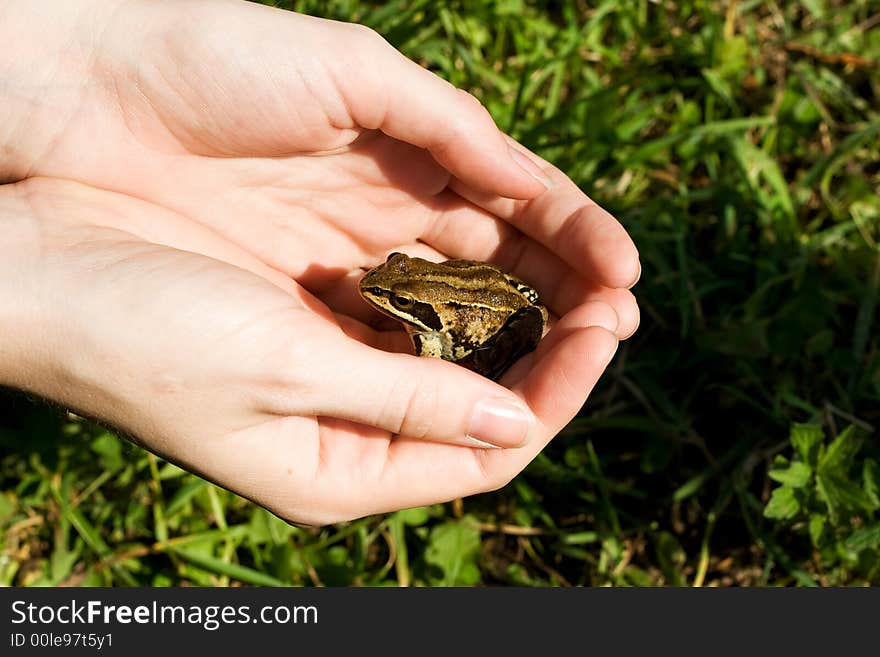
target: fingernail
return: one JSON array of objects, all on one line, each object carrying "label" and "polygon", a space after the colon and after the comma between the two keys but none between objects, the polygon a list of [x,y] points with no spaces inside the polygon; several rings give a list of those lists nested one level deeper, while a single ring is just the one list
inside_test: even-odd
[{"label": "fingernail", "polygon": [[640,261],[638,264],[639,266],[637,274],[634,280],[627,288],[627,289],[631,289],[633,287],[638,283],[641,277],[642,271],[642,267]]},{"label": "fingernail", "polygon": [[511,146],[509,149],[513,160],[527,173],[538,181],[548,189],[552,186],[552,182],[540,167],[527,156]]},{"label": "fingernail", "polygon": [[478,448],[483,449],[499,449],[499,446],[495,445],[468,436],[463,439],[462,443],[466,446]]},{"label": "fingernail", "polygon": [[530,413],[520,404],[505,398],[488,398],[477,403],[472,414],[467,434],[469,439],[498,447],[518,447],[523,445],[528,441],[533,424],[533,419]]}]

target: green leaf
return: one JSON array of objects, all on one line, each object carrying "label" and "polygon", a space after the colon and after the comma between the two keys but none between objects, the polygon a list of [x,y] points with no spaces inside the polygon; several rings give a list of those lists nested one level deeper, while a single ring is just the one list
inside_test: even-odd
[{"label": "green leaf", "polygon": [[433,528],[430,534],[429,543],[425,553],[425,558],[428,563],[441,568],[443,577],[436,583],[443,586],[467,586],[479,583],[480,573],[477,563],[480,550],[480,533],[477,528],[465,522],[448,521]]},{"label": "green leaf", "polygon": [[334,545],[322,551],[312,550],[308,551],[309,560],[314,566],[320,580],[327,586],[348,586],[352,585],[356,572],[354,566],[354,555],[350,553],[346,546],[340,545]]},{"label": "green leaf", "polygon": [[14,559],[8,559],[5,563],[0,560],[0,586],[12,586],[15,581],[15,576],[18,572],[19,568],[21,568],[21,563]]},{"label": "green leaf", "polygon": [[813,546],[817,548],[819,547],[826,523],[827,517],[821,514],[812,514],[810,517],[808,528],[810,538]]},{"label": "green leaf", "polygon": [[667,584],[673,586],[683,586],[685,583],[685,578],[682,572],[682,568],[686,564],[687,558],[684,550],[680,543],[674,535],[667,531],[659,532],[656,543],[656,549],[660,566]]},{"label": "green leaf", "polygon": [[806,486],[809,482],[811,478],[812,472],[811,468],[805,463],[796,461],[792,463],[786,469],[773,469],[768,472],[770,478],[784,485],[794,488],[800,488]]},{"label": "green leaf", "polygon": [[824,436],[821,426],[816,424],[799,424],[797,423],[792,425],[790,432],[790,441],[803,462],[815,468],[817,462],[819,447],[823,440]]},{"label": "green leaf", "polygon": [[430,518],[431,507],[423,506],[398,511],[395,515],[399,517],[404,524],[411,526],[420,526],[425,524]]},{"label": "green leaf", "polygon": [[818,470],[823,473],[832,473],[840,475],[844,475],[861,447],[861,440],[855,436],[855,427],[850,425],[830,444],[825,452],[820,458],[818,465]]},{"label": "green leaf", "polygon": [[876,461],[870,458],[864,460],[862,476],[864,491],[873,504],[875,509],[880,508],[880,467]]},{"label": "green leaf", "polygon": [[[880,250],[878,248],[873,273],[870,277],[863,294],[855,320],[855,329],[853,337],[852,353],[854,358],[853,363],[861,363],[865,357],[865,353],[875,320],[878,300],[880,293]],[[850,211],[853,222],[860,226],[860,231],[864,240],[868,242],[869,246],[874,246],[874,239],[866,236],[870,234],[869,225],[880,226],[876,213],[871,219],[862,220],[862,215],[867,213],[861,211],[861,206],[854,203],[855,208]],[[850,375],[855,377],[855,371]]]},{"label": "green leaf", "polygon": [[[729,105],[734,103],[732,89],[729,82],[719,70],[715,69],[706,68],[701,71],[704,78],[713,92],[724,99]],[[688,157],[693,157],[693,153],[688,153]]]},{"label": "green leaf", "polygon": [[254,586],[261,586],[278,587],[287,586],[287,583],[267,574],[205,554],[200,550],[189,548],[184,549],[176,547],[168,551],[198,567],[216,574],[226,576]]},{"label": "green leaf", "polygon": [[2,491],[0,494],[0,523],[3,523],[15,513],[17,507],[16,500],[12,493],[7,491]]},{"label": "green leaf", "polygon": [[841,476],[829,475],[817,475],[816,481],[817,491],[832,513],[869,511],[873,510],[873,504],[870,498],[859,485]]},{"label": "green leaf", "polygon": [[122,444],[119,438],[114,434],[107,432],[103,432],[93,440],[91,444],[91,448],[99,457],[101,463],[105,469],[114,471],[122,467],[125,462],[122,453]]},{"label": "green leaf", "polygon": [[[62,510],[64,516],[76,530],[87,545],[103,558],[107,558],[111,554],[111,550],[99,533],[79,508],[66,507]],[[127,586],[134,586],[136,582],[130,573],[119,565],[113,567],[113,571]],[[56,499],[65,506],[66,502],[56,492]]]},{"label": "green leaf", "polygon": [[769,501],[764,510],[764,516],[768,518],[783,519],[789,519],[794,517],[800,509],[800,505],[795,495],[794,489],[786,486],[782,486],[774,490]]},{"label": "green leaf", "polygon": [[657,581],[648,572],[629,563],[623,570],[623,581],[639,587],[652,587],[657,585]]},{"label": "green leaf", "polygon": [[750,46],[747,39],[742,36],[734,36],[715,43],[718,63],[717,69],[720,75],[726,78],[732,78],[743,72],[747,65],[750,50]]},{"label": "green leaf", "polygon": [[867,549],[880,547],[880,521],[873,524],[859,529],[853,532],[847,540],[845,544],[848,549],[858,552]]},{"label": "green leaf", "polygon": [[661,153],[666,149],[680,142],[692,139],[702,139],[722,136],[732,133],[744,132],[753,128],[773,125],[777,120],[772,116],[738,118],[709,122],[691,129],[664,135],[656,139],[642,143],[630,156],[630,160],[634,163],[647,159]]},{"label": "green leaf", "polygon": [[801,4],[811,13],[814,18],[821,19],[825,17],[825,10],[824,3],[820,0],[801,0]]},{"label": "green leaf", "polygon": [[[788,183],[777,160],[744,138],[732,138],[730,141],[732,154],[742,168],[753,190],[755,198],[770,210],[779,210],[788,221],[794,225],[795,213],[793,202],[789,193]],[[762,181],[773,191],[769,194],[763,194],[760,185]]]},{"label": "green leaf", "polygon": [[56,586],[64,581],[69,575],[80,556],[79,550],[72,551],[56,549],[52,554],[49,565],[51,574],[51,583]]},{"label": "green leaf", "polygon": [[185,476],[192,476],[189,472],[172,463],[166,463],[159,469],[159,479],[164,481],[164,480],[177,478]]},{"label": "green leaf", "polygon": [[209,484],[206,480],[194,479],[186,483],[178,489],[167,506],[166,513],[168,517],[172,516],[184,507],[187,502],[203,488]]},{"label": "green leaf", "polygon": [[73,508],[69,507],[63,510],[64,515],[89,547],[102,557],[106,557],[111,554],[111,550],[102,537],[100,533],[89,521],[79,508]]},{"label": "green leaf", "polygon": [[595,531],[583,531],[564,534],[561,537],[561,542],[567,545],[576,545],[594,543],[600,539],[599,533]]},{"label": "green leaf", "polygon": [[[290,543],[290,537],[302,531],[302,530],[289,524],[275,515],[261,508],[255,508],[250,520],[245,524],[247,541],[255,546],[270,543],[274,545],[284,545]],[[228,532],[236,529],[242,525],[231,526]]]}]

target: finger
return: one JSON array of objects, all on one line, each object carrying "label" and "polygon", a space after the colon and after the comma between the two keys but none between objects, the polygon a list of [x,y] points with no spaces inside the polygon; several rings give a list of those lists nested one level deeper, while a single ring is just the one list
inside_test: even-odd
[{"label": "finger", "polygon": [[540,167],[516,149],[510,147],[488,112],[477,99],[408,59],[374,33],[364,33],[372,58],[363,58],[360,71],[347,70],[340,77],[343,96],[355,122],[364,128],[378,129],[392,137],[427,149],[440,164],[458,178],[477,189],[506,197],[522,199],[532,198],[546,191],[545,177]]},{"label": "finger", "polygon": [[[589,394],[615,354],[619,342],[614,334],[602,327],[591,326],[570,332],[545,353],[540,355],[526,378],[514,388],[526,400],[537,416],[547,434],[554,435],[573,418],[584,404]],[[535,448],[530,443],[529,450]]]},{"label": "finger", "polygon": [[619,323],[619,318],[614,308],[608,304],[601,301],[589,301],[579,306],[559,319],[551,325],[549,330],[536,347],[535,351],[522,357],[505,375],[501,380],[504,385],[513,388],[527,376],[534,367],[536,362],[540,361],[567,337],[576,331],[590,327],[599,327],[616,334]]},{"label": "finger", "polygon": [[305,414],[338,418],[384,429],[390,432],[420,439],[465,445],[486,444],[501,447],[516,447],[531,439],[536,422],[528,407],[507,388],[454,364],[438,359],[377,351],[351,340],[339,339],[321,349],[323,368],[304,368],[301,364],[309,358],[309,354],[300,354],[293,359],[300,364],[287,402],[273,412]]},{"label": "finger", "polygon": [[[537,374],[542,377],[562,374],[566,384],[536,386],[534,381],[524,382],[524,389],[539,405],[548,407],[536,439],[523,448],[503,450],[470,448],[404,436],[389,442],[385,433],[339,420],[323,421],[319,430],[309,418],[285,417],[260,427],[254,436],[251,430],[227,437],[228,447],[204,440],[206,453],[196,461],[212,466],[204,475],[219,481],[240,481],[239,492],[283,517],[303,523],[324,524],[409,507],[429,504],[499,488],[523,469],[567,420],[575,414],[600,375],[617,342],[602,328],[583,329],[561,323],[560,339],[543,355]],[[607,311],[596,305],[573,312],[566,322],[588,321],[590,314],[599,320]]]},{"label": "finger", "polygon": [[[629,236],[617,220],[588,197],[566,176],[551,165],[543,162],[544,170],[554,183],[547,193],[529,201],[514,201],[473,188],[464,181],[452,180],[449,187],[474,204],[505,220],[546,247],[583,275],[607,287],[630,288],[638,279],[640,268],[637,249]],[[538,162],[544,161],[529,153]]]},{"label": "finger", "polygon": [[389,329],[376,329],[346,315],[339,314],[335,316],[340,327],[347,336],[373,348],[395,353],[412,353],[413,349],[411,340],[401,328],[398,322]]},{"label": "finger", "polygon": [[496,489],[506,484],[528,464],[547,443],[580,409],[610,360],[617,345],[617,339],[604,328],[590,327],[569,334],[544,356],[519,389],[543,411],[537,416],[542,424],[536,439],[520,449],[495,450],[487,449],[463,449],[449,445],[429,444],[407,438],[393,441],[389,447],[387,461],[379,483],[370,493],[371,509],[363,513],[442,502],[458,497]]},{"label": "finger", "polygon": [[[617,337],[624,338],[632,334],[638,325],[639,312],[633,295],[625,290],[607,287],[582,274],[544,246],[502,220],[450,193],[436,197],[438,210],[421,237],[424,242],[447,257],[490,261],[527,282],[539,292],[542,302],[553,312],[561,316],[582,303],[592,300],[604,301],[615,307],[621,319]],[[443,256],[423,258],[439,260]]]},{"label": "finger", "polygon": [[619,340],[629,339],[636,331],[640,324],[640,310],[635,296],[628,290],[622,289],[602,288],[591,294],[587,294],[585,301],[595,301],[607,304],[615,310],[618,318],[617,328],[613,331]]},{"label": "finger", "polygon": [[537,290],[542,304],[546,305],[551,312],[560,317],[568,313],[573,309],[587,302],[600,302],[612,306],[619,320],[615,332],[619,339],[628,338],[634,333],[640,323],[640,312],[635,297],[629,290],[606,287],[585,278],[547,250],[530,239],[524,238],[504,242],[493,255],[478,252],[468,245],[468,240],[462,240],[462,249],[449,254],[449,256],[492,261],[502,269],[517,276]]},{"label": "finger", "polygon": [[[437,262],[453,257],[493,261],[506,271],[522,278],[539,292],[541,303],[557,316],[562,316],[578,306],[588,302],[601,302],[612,306],[619,320],[615,332],[619,339],[626,339],[634,333],[640,323],[640,312],[635,298],[630,291],[605,287],[586,280],[568,267],[552,254],[528,239],[522,240],[531,244],[516,257],[513,250],[502,249],[500,257],[492,257],[478,246],[474,248],[469,240],[463,238],[461,248],[441,238],[442,245],[454,250],[444,253],[426,244],[415,243],[398,247],[393,250]],[[395,322],[372,309],[360,296],[358,285],[362,272],[357,271],[339,280],[319,295],[320,299],[337,313],[342,313],[376,328],[394,329]],[[508,253],[513,257],[505,257],[503,253]]]}]

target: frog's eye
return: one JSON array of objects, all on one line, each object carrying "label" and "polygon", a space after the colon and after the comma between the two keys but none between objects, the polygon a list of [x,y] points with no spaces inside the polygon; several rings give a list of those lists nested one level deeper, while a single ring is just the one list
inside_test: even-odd
[{"label": "frog's eye", "polygon": [[406,295],[401,295],[397,294],[397,295],[392,296],[392,302],[395,307],[400,308],[410,308],[413,304],[413,297]]}]

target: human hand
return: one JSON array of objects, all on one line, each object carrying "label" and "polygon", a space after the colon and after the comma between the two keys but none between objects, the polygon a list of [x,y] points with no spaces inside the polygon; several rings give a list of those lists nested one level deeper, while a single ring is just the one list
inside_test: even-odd
[{"label": "human hand", "polygon": [[[245,251],[153,204],[71,182],[38,178],[0,188],[0,219],[7,230],[0,265],[0,279],[16,283],[0,287],[0,383],[23,388],[110,423],[161,455],[259,503],[289,521],[319,524],[434,502],[496,488],[518,473],[574,414],[614,353],[617,316],[606,303],[584,303],[561,318],[537,348],[506,376],[512,391],[451,363],[380,351],[374,346],[394,347],[383,335],[349,318],[344,332],[336,316],[296,284]],[[485,399],[523,408],[530,440],[519,449],[462,448],[477,405]],[[513,446],[527,436],[508,416],[497,421],[477,420],[480,437]],[[178,249],[160,243],[164,233],[174,234]],[[191,243],[206,256],[186,250]]]},{"label": "human hand", "polygon": [[[0,136],[9,155],[2,162],[11,181],[37,175],[71,179],[136,197],[174,211],[190,233],[203,226],[285,274],[340,312],[367,321],[371,313],[356,296],[354,281],[362,268],[378,263],[393,249],[435,258],[458,257],[493,261],[536,286],[557,316],[589,300],[605,301],[619,314],[618,337],[627,337],[638,325],[638,308],[627,289],[638,278],[638,257],[632,242],[616,221],[584,196],[567,177],[505,138],[476,100],[404,58],[373,32],[359,26],[323,20],[237,1],[131,2],[84,0],[60,4],[37,1],[7,6],[5,53],[16,55],[1,64],[8,90]],[[547,194],[537,176],[554,188]],[[173,232],[161,239],[174,244]]]},{"label": "human hand", "polygon": [[[120,272],[116,293],[90,278],[96,302],[118,295],[138,326],[155,326],[156,319],[197,299],[172,341],[151,330],[126,336],[98,334],[84,324],[78,339],[92,347],[91,356],[59,370],[44,363],[12,382],[111,422],[170,458],[299,522],[324,522],[496,488],[510,478],[576,413],[605,364],[616,340],[598,325],[624,338],[636,329],[639,311],[626,287],[637,279],[638,255],[622,228],[557,171],[504,138],[477,103],[404,59],[369,31],[238,3],[64,3],[80,32],[73,31],[78,59],[59,59],[57,52],[3,63],[10,81],[19,62],[53,61],[51,85],[40,75],[4,108],[5,177],[15,180],[39,174],[79,180],[128,196],[29,181],[28,204],[39,204],[44,192],[53,199],[39,214],[48,227],[70,213],[76,219],[59,234],[100,235],[98,261],[134,260],[139,266]],[[510,450],[475,450],[425,442],[460,442],[478,399],[511,393],[453,365],[364,350],[363,345],[401,351],[401,332],[377,332],[363,322],[374,319],[354,291],[361,269],[382,259],[390,249],[432,258],[459,257],[493,260],[536,286],[559,320],[534,356],[527,357],[503,380],[534,413],[529,446]],[[201,279],[191,273],[205,263],[195,253],[238,268],[256,274],[244,286],[274,284],[253,296],[310,321],[282,328],[264,346],[310,347],[305,357],[283,359],[229,345],[238,366],[260,363],[260,373],[202,368],[176,350],[198,326],[199,312],[218,322],[217,332],[266,310],[260,304],[234,306],[206,294],[228,271]],[[290,391],[307,381],[313,386],[312,406],[268,405],[259,393],[231,400],[209,385],[216,380],[243,394],[246,387]],[[153,288],[140,266],[188,273],[174,283],[178,302],[155,307]],[[300,456],[326,456],[326,443],[334,455],[325,467],[280,473],[278,463],[295,465]],[[517,427],[494,425],[481,432],[501,445],[516,445]],[[162,386],[180,380],[205,389],[172,396]],[[314,89],[341,93],[349,121],[340,122],[333,96]],[[553,188],[548,192],[513,164],[518,160]],[[221,419],[189,427],[183,416],[208,417]],[[280,444],[300,437],[303,453]],[[356,358],[337,358],[358,345]],[[242,44],[243,51],[230,54],[228,43]],[[152,243],[179,249],[153,251]],[[120,352],[121,337],[133,342]],[[39,44],[64,43],[46,37]]]}]

